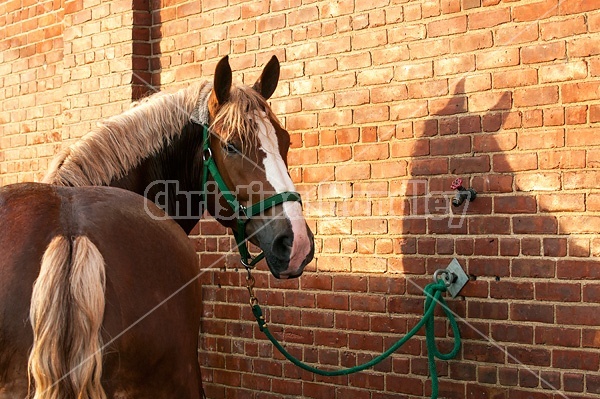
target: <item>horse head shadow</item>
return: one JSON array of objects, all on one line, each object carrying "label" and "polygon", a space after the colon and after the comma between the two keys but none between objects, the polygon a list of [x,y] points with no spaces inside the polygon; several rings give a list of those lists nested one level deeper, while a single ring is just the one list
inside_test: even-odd
[{"label": "horse head shadow", "polygon": [[[515,131],[505,130],[519,128],[521,117],[519,112],[512,111],[512,92],[505,91],[474,92],[467,78],[463,78],[452,87],[453,97],[444,101],[430,101],[430,117],[423,123],[421,132],[415,129],[414,137],[428,140],[428,151],[419,150],[419,154],[410,156],[408,167],[409,181],[402,194],[407,202],[399,233],[403,235],[396,250],[402,257],[394,262],[399,272],[405,273],[418,285],[407,284],[407,291],[420,294],[420,288],[425,282],[419,275],[432,275],[435,270],[446,267],[452,257],[457,257],[472,276],[495,276],[499,273],[471,256],[476,255],[500,256],[499,242],[511,235],[510,215],[497,212],[494,207],[497,203],[497,195],[508,199],[518,194],[514,189],[515,173],[508,167],[497,168],[497,164],[506,165],[501,162],[505,152],[517,148],[517,135]],[[457,207],[451,204],[455,193],[451,186],[457,177],[462,177],[465,187],[475,189],[478,194],[475,201],[467,201]],[[464,295],[469,295],[469,290],[478,290],[477,283],[465,286]]]}]

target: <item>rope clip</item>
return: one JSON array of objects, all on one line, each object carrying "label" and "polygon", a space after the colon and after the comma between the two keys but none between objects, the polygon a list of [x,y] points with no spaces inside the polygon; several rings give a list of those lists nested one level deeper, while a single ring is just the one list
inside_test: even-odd
[{"label": "rope clip", "polygon": [[249,293],[250,298],[249,299],[250,306],[253,307],[256,305],[258,305],[258,301],[254,294],[255,279],[254,278],[251,274],[250,269],[246,269],[248,270],[248,275],[246,278],[246,286]]}]

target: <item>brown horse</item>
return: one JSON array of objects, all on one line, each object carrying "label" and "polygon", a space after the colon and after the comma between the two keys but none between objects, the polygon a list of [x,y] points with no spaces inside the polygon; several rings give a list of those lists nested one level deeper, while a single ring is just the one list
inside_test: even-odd
[{"label": "brown horse", "polygon": [[[26,398],[28,389],[27,367],[28,353],[31,348],[31,374],[35,380],[36,398],[172,398],[200,398],[201,382],[197,356],[199,317],[201,310],[197,257],[186,235],[173,220],[148,217],[145,208],[159,216],[163,213],[152,204],[144,204],[145,199],[128,191],[103,187],[70,188],[38,184],[20,184],[0,189],[0,279],[1,283],[0,298],[0,398]],[[27,321],[31,297],[31,322],[34,332]]]},{"label": "brown horse", "polygon": [[[271,271],[278,278],[298,277],[315,252],[312,235],[302,215],[301,205],[286,167],[289,136],[276,119],[266,101],[275,90],[279,75],[279,62],[273,56],[253,87],[233,85],[227,56],[217,64],[214,82],[194,85],[173,94],[155,94],[119,116],[113,117],[56,157],[44,181],[53,185],[27,184],[4,187],[0,192],[0,387],[0,398],[24,398],[31,380],[36,399],[200,397],[201,385],[197,356],[200,303],[197,258],[186,237],[206,208],[219,222],[233,229],[241,253],[247,239],[261,248]],[[152,202],[124,190],[94,186],[114,186],[142,194],[163,208],[176,221],[168,220]]]}]

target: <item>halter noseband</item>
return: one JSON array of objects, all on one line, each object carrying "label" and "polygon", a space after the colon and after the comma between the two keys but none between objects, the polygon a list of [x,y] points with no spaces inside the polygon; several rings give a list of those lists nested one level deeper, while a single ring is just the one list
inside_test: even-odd
[{"label": "halter noseband", "polygon": [[264,258],[264,251],[255,257],[252,257],[247,247],[246,226],[251,218],[275,206],[288,201],[301,202],[300,194],[296,192],[287,191],[276,194],[256,203],[246,207],[239,202],[236,197],[229,189],[215,163],[210,145],[209,128],[204,124],[202,124],[203,145],[202,150],[203,161],[202,184],[202,190],[204,190],[208,180],[209,172],[223,196],[237,217],[237,228],[233,231],[236,244],[240,254],[242,265],[247,269],[254,268],[258,262]]}]

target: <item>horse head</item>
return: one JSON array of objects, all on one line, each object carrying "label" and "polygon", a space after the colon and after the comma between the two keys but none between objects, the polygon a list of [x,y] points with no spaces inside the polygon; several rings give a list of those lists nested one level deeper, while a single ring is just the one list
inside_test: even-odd
[{"label": "horse head", "polygon": [[301,202],[288,171],[287,156],[290,144],[290,136],[277,119],[267,102],[275,90],[278,82],[280,67],[276,57],[272,57],[253,87],[232,84],[232,73],[227,56],[218,63],[215,72],[213,88],[208,101],[209,132],[203,155],[204,162],[214,161],[215,169],[210,169],[207,186],[213,183],[214,190],[205,187],[206,192],[213,192],[208,197],[208,211],[222,224],[233,229],[244,262],[245,243],[246,238],[261,249],[272,274],[278,278],[298,277],[314,255],[313,235],[304,219]]}]

